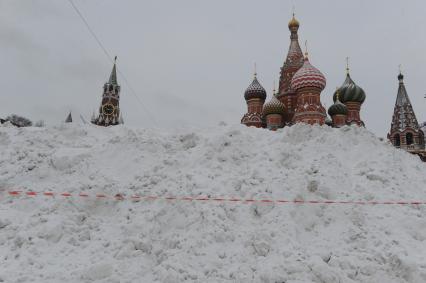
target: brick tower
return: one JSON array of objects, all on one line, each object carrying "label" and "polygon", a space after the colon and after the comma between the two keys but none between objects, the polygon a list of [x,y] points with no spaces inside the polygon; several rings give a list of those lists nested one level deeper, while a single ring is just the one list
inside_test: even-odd
[{"label": "brick tower", "polygon": [[409,98],[403,81],[404,76],[400,73],[398,76],[399,85],[390,131],[388,135],[388,138],[395,147],[401,148],[414,153],[418,153],[415,151],[424,151],[425,146],[424,135],[423,131],[420,128],[418,123]]},{"label": "brick tower", "polygon": [[278,128],[282,128],[284,125],[284,121],[283,116],[285,115],[286,111],[285,106],[282,102],[277,99],[274,87],[273,94],[271,100],[264,104],[263,109],[263,116],[266,123],[266,127],[271,130],[277,130]]},{"label": "brick tower", "polygon": [[347,106],[342,103],[341,102],[339,97],[340,97],[339,91],[337,89],[337,95],[336,100],[333,105],[329,107],[328,112],[332,120],[331,122],[331,126],[334,127],[341,127],[345,125],[346,125],[346,123],[348,111]]},{"label": "brick tower", "polygon": [[263,127],[264,125],[262,117],[263,104],[264,104],[266,97],[266,91],[262,86],[257,79],[257,75],[255,72],[254,77],[252,82],[246,90],[244,94],[244,97],[246,101],[248,110],[246,114],[245,113],[241,120],[241,123],[247,125],[245,126]]},{"label": "brick tower", "polygon": [[297,94],[297,105],[293,119],[293,123],[298,123],[300,122],[310,124],[318,124],[323,125],[327,116],[325,109],[322,105],[320,99],[320,95],[326,84],[326,80],[324,76],[320,71],[310,64],[307,52],[306,52],[303,66],[299,69],[293,77],[291,83],[291,87]]},{"label": "brick tower", "polygon": [[116,125],[120,123],[120,111],[119,107],[120,91],[120,87],[118,84],[117,80],[116,61],[117,57],[115,57],[113,68],[109,78],[108,82],[104,84],[103,91],[102,100],[101,105],[99,109],[99,116],[92,118],[92,123],[101,126],[107,126]]},{"label": "brick tower", "polygon": [[297,96],[295,91],[291,87],[291,81],[295,73],[303,66],[304,60],[303,54],[298,41],[298,36],[299,22],[295,19],[294,12],[293,16],[288,25],[290,32],[290,44],[287,56],[281,69],[280,75],[278,92],[277,97],[286,107],[286,112],[284,115],[284,124],[291,124],[294,115],[297,102]]}]

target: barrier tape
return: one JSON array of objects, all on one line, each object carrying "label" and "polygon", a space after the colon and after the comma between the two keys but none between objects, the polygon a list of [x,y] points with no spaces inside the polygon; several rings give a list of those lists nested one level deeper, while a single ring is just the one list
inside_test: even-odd
[{"label": "barrier tape", "polygon": [[120,201],[128,200],[137,201],[147,200],[151,201],[162,200],[168,201],[209,202],[219,202],[240,203],[244,203],[248,204],[253,203],[293,204],[323,204],[328,205],[339,204],[362,205],[426,205],[426,201],[354,201],[332,200],[305,200],[265,199],[255,199],[233,198],[200,197],[187,197],[165,196],[150,196],[134,195],[126,196],[122,194],[111,195],[107,195],[99,193],[95,194],[88,194],[83,192],[77,193],[59,192],[53,192],[49,191],[45,192],[25,191],[19,191],[16,190],[12,191],[7,191],[8,195],[16,197],[23,196],[34,197],[41,196],[50,197],[81,198],[110,199]]}]

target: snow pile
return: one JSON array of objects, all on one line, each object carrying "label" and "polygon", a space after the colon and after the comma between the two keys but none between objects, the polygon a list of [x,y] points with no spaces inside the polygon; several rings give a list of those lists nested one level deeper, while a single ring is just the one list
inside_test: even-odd
[{"label": "snow pile", "polygon": [[133,202],[84,198],[8,197],[7,190],[20,188],[36,191],[78,192],[132,195],[236,197],[257,199],[391,201],[409,200],[426,201],[426,166],[417,157],[396,149],[367,131],[356,127],[333,128],[299,125],[276,132],[239,126],[222,126],[198,130],[184,129],[168,132],[127,128],[123,126],[105,128],[67,124],[53,128],[0,128],[0,282],[287,282],[426,282],[426,206],[358,205],[336,205],[258,204],[169,201],[162,200]]}]

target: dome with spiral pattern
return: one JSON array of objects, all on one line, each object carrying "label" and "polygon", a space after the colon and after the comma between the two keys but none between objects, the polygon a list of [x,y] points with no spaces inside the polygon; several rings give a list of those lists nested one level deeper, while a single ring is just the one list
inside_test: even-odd
[{"label": "dome with spiral pattern", "polygon": [[[357,102],[362,104],[365,101],[366,97],[364,90],[353,82],[348,72],[345,80],[343,84],[338,90],[339,94],[339,99],[342,103],[351,102]],[[337,90],[333,96],[333,100],[336,101],[337,94]]]}]

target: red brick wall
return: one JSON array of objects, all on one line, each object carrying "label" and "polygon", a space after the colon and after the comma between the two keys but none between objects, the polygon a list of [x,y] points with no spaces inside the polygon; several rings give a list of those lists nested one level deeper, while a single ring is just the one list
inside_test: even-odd
[{"label": "red brick wall", "polygon": [[332,123],[334,127],[341,127],[345,125],[346,125],[346,117],[348,116],[344,115],[335,115],[331,117],[332,119]]},{"label": "red brick wall", "polygon": [[322,125],[325,123],[326,113],[324,108],[321,104],[320,99],[320,94],[321,90],[317,88],[307,87],[298,90],[297,95],[297,105],[293,121],[296,123],[300,122],[310,124],[318,124]]},{"label": "red brick wall", "polygon": [[282,115],[278,114],[270,114],[266,116],[266,118],[267,128],[271,130],[275,130],[282,127],[283,120]]}]

